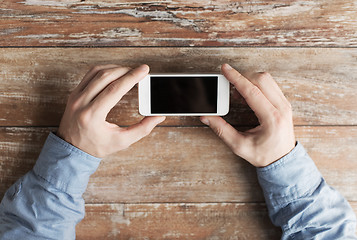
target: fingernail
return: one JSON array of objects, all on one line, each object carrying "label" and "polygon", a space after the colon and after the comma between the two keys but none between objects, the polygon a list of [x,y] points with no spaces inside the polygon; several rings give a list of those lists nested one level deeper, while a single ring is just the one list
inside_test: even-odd
[{"label": "fingernail", "polygon": [[201,122],[205,124],[205,125],[209,125],[209,122],[207,118],[201,118],[201,120],[200,118]]},{"label": "fingernail", "polygon": [[233,69],[229,64],[226,63],[222,66],[225,66],[223,67],[227,69],[225,70],[229,70]]}]

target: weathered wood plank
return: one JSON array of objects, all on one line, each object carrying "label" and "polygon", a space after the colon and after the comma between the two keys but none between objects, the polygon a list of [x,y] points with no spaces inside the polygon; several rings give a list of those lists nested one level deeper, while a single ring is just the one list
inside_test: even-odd
[{"label": "weathered wood plank", "polygon": [[76,228],[77,234],[77,239],[167,239],[247,239],[262,240],[268,239],[272,240],[276,239],[280,239],[281,233],[280,228],[274,227],[269,219],[267,210],[264,204],[211,203],[199,204],[189,204],[185,203],[175,204],[86,204],[86,215],[84,219]]},{"label": "weathered wood plank", "polygon": [[[357,99],[355,95],[357,88],[357,49],[281,48],[104,48],[100,49],[76,48],[59,48],[41,49],[37,48],[23,49],[10,48],[0,50],[0,90],[0,126],[57,126],[63,112],[68,94],[78,83],[90,66],[98,64],[113,63],[135,67],[140,63],[146,63],[150,65],[153,72],[219,72],[219,65],[227,61],[241,71],[270,71],[280,85],[293,107],[294,113],[294,121],[296,125],[357,125]],[[133,89],[114,109],[109,116],[109,120],[121,125],[129,125],[142,118],[138,113],[137,89]],[[256,119],[253,114],[240,98],[236,98],[232,96],[230,113],[225,117],[230,123],[241,125],[256,125]],[[167,119],[163,124],[172,126],[183,125],[200,125],[199,119],[192,117],[175,117]]]},{"label": "weathered wood plank", "polygon": [[[76,228],[77,234],[77,239],[129,239],[235,239],[252,239],[256,240],[263,239],[280,239],[281,233],[280,228],[273,226],[269,219],[267,210],[265,204],[258,204],[216,203],[210,203],[198,204],[187,203],[171,204],[166,203],[162,204],[86,204],[86,216]],[[357,202],[351,202],[352,209],[357,213]]]},{"label": "weathered wood plank", "polygon": [[[235,156],[231,152],[214,134],[211,130],[205,127],[180,128],[174,127],[160,127],[155,129],[151,135],[123,151],[104,159],[96,173],[91,177],[85,197],[86,203],[119,202],[259,202],[264,201],[260,188],[257,182],[255,169],[243,160]],[[357,177],[355,169],[357,168],[357,127],[337,127],[296,127],[296,136],[303,144],[329,184],[337,189],[349,200],[357,201]],[[0,192],[2,197],[5,190],[19,177],[31,169],[40,150],[49,129],[43,128],[0,128],[0,181]]]},{"label": "weathered wood plank", "polygon": [[242,1],[224,0],[207,2],[202,0],[196,1],[181,0],[171,1],[114,1],[110,0],[94,1],[68,0],[63,1],[47,0],[3,0],[0,7],[0,46],[7,46],[214,46],[347,46],[357,46],[357,6],[354,0],[337,1],[325,0],[312,0],[276,1],[272,0],[256,1]]}]

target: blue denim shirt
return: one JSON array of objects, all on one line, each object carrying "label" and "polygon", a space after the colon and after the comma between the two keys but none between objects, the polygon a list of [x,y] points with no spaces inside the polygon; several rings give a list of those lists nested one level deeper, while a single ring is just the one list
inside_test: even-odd
[{"label": "blue denim shirt", "polygon": [[[51,133],[46,141],[41,153],[33,169],[11,186],[5,194],[0,206],[0,239],[75,239],[75,225],[83,219],[85,210],[82,195],[85,191],[90,175],[95,172],[101,160],[82,151],[59,138]],[[356,222],[355,214],[346,200],[335,190],[327,185],[311,159],[307,154],[300,143],[287,155],[278,161],[264,168],[257,168],[258,178],[264,193],[271,220],[276,225],[281,227],[283,231],[282,239],[357,239],[355,234]]]}]

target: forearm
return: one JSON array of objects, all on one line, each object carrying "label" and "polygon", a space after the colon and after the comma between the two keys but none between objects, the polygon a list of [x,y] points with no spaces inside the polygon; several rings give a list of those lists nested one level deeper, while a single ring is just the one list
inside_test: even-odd
[{"label": "forearm", "polygon": [[115,124],[106,121],[107,116],[111,110],[125,94],[149,73],[149,67],[145,64],[135,69],[109,64],[94,67],[86,74],[81,82],[70,95],[57,133],[62,139],[52,134],[48,138],[33,170],[27,174],[8,190],[0,206],[0,239],[75,239],[75,225],[84,217],[84,203],[82,196],[85,190],[90,176],[98,167],[100,159],[92,156],[104,157],[128,147],[150,133],[153,128],[166,118],[162,116],[145,117],[138,123],[126,128],[122,128]]},{"label": "forearm", "polygon": [[318,236],[321,239],[329,239],[348,238],[355,239],[356,218],[354,213],[347,201],[335,190],[327,185],[315,165],[300,143],[287,155],[276,162],[264,168],[257,168],[258,178],[263,190],[272,222],[276,225],[281,227],[283,231],[283,235],[282,239],[310,239]]},{"label": "forearm", "polygon": [[100,159],[92,157],[69,144],[52,134],[50,134],[33,169],[15,183],[6,193],[1,203],[0,210],[0,235],[1,239],[19,239],[23,237],[26,239],[75,239],[75,226],[84,216],[84,201],[82,197],[87,185],[90,175],[95,171],[99,164]]}]

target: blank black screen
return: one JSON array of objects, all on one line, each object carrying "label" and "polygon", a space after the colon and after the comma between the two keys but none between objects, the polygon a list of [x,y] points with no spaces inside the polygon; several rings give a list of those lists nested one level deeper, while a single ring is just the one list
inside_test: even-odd
[{"label": "blank black screen", "polygon": [[217,103],[218,81],[218,77],[168,77],[151,77],[150,92],[151,90],[151,114],[167,114],[173,113],[177,114],[194,113],[217,113]]}]

